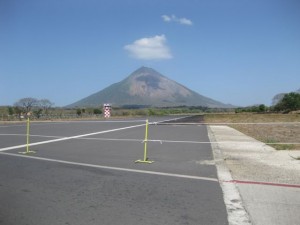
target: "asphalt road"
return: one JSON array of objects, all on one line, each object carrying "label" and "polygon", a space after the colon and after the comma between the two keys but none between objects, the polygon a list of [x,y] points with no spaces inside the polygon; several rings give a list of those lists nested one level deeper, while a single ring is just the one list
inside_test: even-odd
[{"label": "asphalt road", "polygon": [[[30,150],[36,151],[36,154],[24,155],[18,152],[25,151],[25,147],[13,147],[26,144],[26,124],[0,125],[0,224],[28,224],[32,225],[55,224],[120,224],[124,225],[143,224],[168,224],[172,225],[181,224],[194,224],[215,225],[228,224],[226,210],[221,189],[217,178],[216,167],[209,163],[213,158],[210,144],[202,142],[209,142],[206,126],[188,125],[150,125],[148,132],[148,158],[155,162],[151,164],[135,163],[135,160],[143,159],[145,128],[144,121],[118,122],[84,121],[86,122],[48,123],[32,123],[30,128],[30,141],[38,145],[30,146]],[[150,118],[151,122],[164,120],[169,118]]]}]

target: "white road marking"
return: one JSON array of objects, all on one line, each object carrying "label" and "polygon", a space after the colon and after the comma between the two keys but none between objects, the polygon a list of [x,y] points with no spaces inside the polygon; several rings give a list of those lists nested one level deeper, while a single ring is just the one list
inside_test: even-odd
[{"label": "white road marking", "polygon": [[[39,145],[56,142],[68,140],[73,139],[83,138],[83,137],[106,133],[123,130],[138,127],[144,126],[147,124],[141,124],[137,125],[131,126],[126,127],[113,129],[104,131],[102,131],[91,133],[80,135],[73,136],[69,137],[64,137],[52,140],[42,141],[40,142],[30,143],[29,146],[34,146]],[[0,152],[5,151],[22,148],[27,146],[27,144],[22,144],[24,145],[20,145],[2,148],[1,147]],[[185,117],[180,117],[182,118],[174,118],[172,119],[155,122],[156,123],[162,122],[175,120],[180,119]],[[105,122],[112,122],[110,121],[102,121]],[[144,122],[146,120],[140,120]],[[135,122],[134,120],[130,122]],[[115,122],[119,122],[121,121],[117,121]],[[84,122],[86,121],[81,121]],[[155,123],[150,123],[153,124]]]},{"label": "white road marking", "polygon": [[137,173],[146,174],[156,175],[173,177],[190,179],[199,180],[204,180],[208,181],[219,182],[218,179],[214,178],[206,177],[195,176],[179,174],[168,173],[151,171],[125,168],[107,166],[103,166],[99,165],[84,163],[73,162],[69,161],[52,159],[40,157],[31,156],[27,155],[21,155],[12,153],[8,153],[0,152],[1,155],[6,155],[18,157],[27,158],[32,159],[45,161],[59,163],[79,166],[96,168],[101,169],[113,170],[120,171]]},{"label": "white road marking", "polygon": [[[41,135],[36,135],[30,134],[30,137],[38,137],[53,138],[64,138],[64,136],[55,136]],[[25,134],[0,134],[0,136],[28,136]]]},{"label": "white road marking", "polygon": [[[201,141],[190,141],[170,140],[161,140],[149,139],[146,141],[151,142],[158,142],[162,144],[165,143],[180,143],[199,144],[235,144],[235,143],[239,144],[243,144],[254,143],[253,141],[225,141],[215,142],[207,141],[209,142]],[[144,142],[144,140],[142,139],[124,139],[104,138],[97,138],[79,137],[74,137],[71,139],[88,140],[92,140],[111,141],[121,141]],[[261,142],[262,145],[266,144],[270,145],[281,144],[294,144],[292,145],[300,144],[300,142]],[[70,137],[59,136],[39,135],[32,135],[31,133],[30,137],[34,137],[51,138],[57,138],[61,139],[64,138],[68,138]],[[26,136],[26,134],[0,134],[0,136]]]},{"label": "white road marking", "polygon": [[[119,128],[108,130],[91,133],[79,135],[68,137],[59,138],[57,139],[44,141],[32,143],[28,145],[30,146],[34,146],[39,145],[56,142],[63,141],[67,140],[80,138],[93,135],[106,133],[123,130],[138,127],[145,126],[145,124],[141,124],[139,125],[129,126],[127,127]],[[3,151],[11,150],[16,149],[22,148],[28,146],[25,144],[21,145],[20,145],[3,148],[0,149],[0,152]]]}]

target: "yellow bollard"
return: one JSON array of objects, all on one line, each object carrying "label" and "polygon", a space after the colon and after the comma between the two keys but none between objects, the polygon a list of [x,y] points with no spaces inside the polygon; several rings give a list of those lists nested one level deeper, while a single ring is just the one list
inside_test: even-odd
[{"label": "yellow bollard", "polygon": [[150,164],[154,162],[155,161],[149,161],[147,157],[147,150],[148,134],[148,125],[149,127],[148,118],[146,121],[145,135],[144,144],[144,156],[143,160],[136,160],[135,163],[146,163]]},{"label": "yellow bollard", "polygon": [[27,130],[26,134],[27,132],[26,137],[26,151],[24,152],[20,152],[18,153],[24,154],[35,153],[35,151],[31,151],[29,150],[30,140],[30,117],[29,119],[30,114],[29,113],[27,120]]}]

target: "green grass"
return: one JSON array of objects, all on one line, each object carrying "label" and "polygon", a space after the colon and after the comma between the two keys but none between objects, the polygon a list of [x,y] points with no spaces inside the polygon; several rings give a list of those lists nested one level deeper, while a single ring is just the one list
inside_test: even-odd
[{"label": "green grass", "polygon": [[281,142],[280,141],[272,139],[266,139],[261,141],[263,141],[263,142],[272,147],[276,149],[277,150],[292,150],[294,149],[294,145],[292,144],[277,144]]}]

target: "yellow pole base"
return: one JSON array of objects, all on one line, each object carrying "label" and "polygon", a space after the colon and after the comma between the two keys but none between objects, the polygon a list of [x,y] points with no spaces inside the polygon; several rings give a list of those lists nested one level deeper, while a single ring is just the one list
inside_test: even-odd
[{"label": "yellow pole base", "polygon": [[154,162],[155,161],[143,160],[136,160],[135,163],[146,163],[150,164]]},{"label": "yellow pole base", "polygon": [[35,151],[28,151],[24,152],[19,152],[20,154],[24,154],[37,153]]}]

